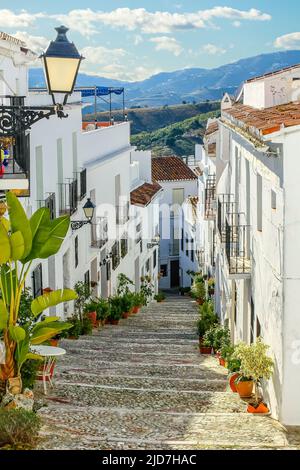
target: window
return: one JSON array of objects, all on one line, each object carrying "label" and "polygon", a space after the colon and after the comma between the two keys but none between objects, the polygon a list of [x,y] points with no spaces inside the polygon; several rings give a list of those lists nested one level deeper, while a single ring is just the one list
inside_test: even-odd
[{"label": "window", "polygon": [[141,238],[140,243],[140,253],[144,252],[143,251],[143,241]]},{"label": "window", "polygon": [[255,311],[253,299],[251,297],[251,317],[250,334],[250,343],[252,344],[254,341],[254,336],[255,318]]},{"label": "window", "polygon": [[184,231],[185,230],[181,229],[181,250],[183,253],[184,249]]},{"label": "window", "polygon": [[33,297],[35,298],[41,295],[42,295],[43,291],[42,272],[42,264],[40,264],[33,270],[32,275],[32,281],[33,293]]},{"label": "window", "polygon": [[115,242],[112,248],[112,269],[115,270],[118,266],[120,263],[120,256],[119,243],[117,242]]},{"label": "window", "polygon": [[157,250],[154,250],[153,255],[153,269],[155,269],[157,265]]},{"label": "window", "polygon": [[90,271],[88,270],[84,275],[84,282],[86,286],[88,286],[89,289],[90,287]]},{"label": "window", "polygon": [[128,251],[128,238],[127,234],[124,234],[121,239],[121,257],[123,258],[127,255]]},{"label": "window", "polygon": [[191,253],[191,261],[194,262],[194,251],[192,248]]},{"label": "window", "polygon": [[259,174],[257,174],[257,229],[258,231],[262,231],[262,186],[262,176]]},{"label": "window", "polygon": [[275,191],[273,190],[271,190],[271,206],[273,210],[276,210],[277,208],[277,196]]},{"label": "window", "polygon": [[160,271],[161,277],[167,277],[168,275],[168,265],[166,264],[162,264],[164,265],[160,265]]},{"label": "window", "polygon": [[111,278],[111,265],[110,261],[106,263],[106,278],[108,282]]},{"label": "window", "polygon": [[149,258],[146,262],[146,272],[149,273],[150,269],[150,260]]},{"label": "window", "polygon": [[76,236],[75,239],[74,243],[75,247],[74,245],[75,257],[75,268],[77,268],[79,260],[78,257],[78,236]]}]

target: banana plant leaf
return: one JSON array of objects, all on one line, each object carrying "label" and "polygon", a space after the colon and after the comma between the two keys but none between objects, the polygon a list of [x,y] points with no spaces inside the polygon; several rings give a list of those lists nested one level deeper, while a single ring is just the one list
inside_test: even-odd
[{"label": "banana plant leaf", "polygon": [[23,263],[39,258],[43,259],[56,254],[59,250],[69,228],[70,220],[69,216],[60,217],[52,221],[50,218],[50,212],[48,208],[41,208],[34,213],[30,220],[31,229],[33,236],[32,249],[29,255],[23,261]]},{"label": "banana plant leaf", "polygon": [[13,233],[21,231],[24,241],[24,250],[23,254],[22,259],[26,257],[30,253],[32,245],[32,234],[30,224],[25,212],[20,202],[15,194],[9,191],[6,195],[6,199],[8,207],[9,216],[11,227],[11,232]]},{"label": "banana plant leaf", "polygon": [[32,333],[32,335],[30,339],[30,343],[33,345],[38,345],[43,343],[54,336],[58,334],[61,330],[58,328],[59,329],[53,328],[54,327],[50,328],[45,327],[43,328],[39,328],[36,332]]},{"label": "banana plant leaf", "polygon": [[32,301],[31,305],[31,309],[34,316],[38,315],[46,309],[60,304],[60,303],[74,300],[77,298],[77,294],[73,290],[69,289],[60,289],[62,290],[57,290],[43,295],[38,297]]},{"label": "banana plant leaf", "polygon": [[11,234],[10,239],[11,250],[11,254],[10,258],[15,261],[18,260],[22,259],[23,255],[24,255],[25,247],[24,239],[22,233],[18,231]]},{"label": "banana plant leaf", "polygon": [[10,258],[11,254],[11,247],[8,234],[7,231],[3,225],[4,224],[0,224],[0,248],[1,246],[0,253],[0,265],[2,265],[8,262]]},{"label": "banana plant leaf", "polygon": [[1,331],[7,328],[8,316],[8,312],[6,308],[3,300],[1,298],[0,301],[0,331]]},{"label": "banana plant leaf", "polygon": [[19,343],[24,340],[26,336],[26,332],[22,327],[14,325],[13,325],[9,327],[9,334],[12,340],[16,342],[17,343]]},{"label": "banana plant leaf", "polygon": [[16,276],[16,272],[13,268],[12,273],[8,265],[5,265],[0,267],[0,273],[3,290],[2,296],[6,299],[11,299],[11,277],[13,281],[13,289],[15,295],[16,285],[16,281],[15,283]]},{"label": "banana plant leaf", "polygon": [[66,330],[72,327],[72,325],[71,323],[56,321],[58,320],[54,320],[50,321],[51,317],[49,317],[49,321],[44,320],[36,324],[32,329],[32,333],[34,333],[38,331],[40,329],[45,327],[49,328],[53,328],[58,329],[61,331]]}]

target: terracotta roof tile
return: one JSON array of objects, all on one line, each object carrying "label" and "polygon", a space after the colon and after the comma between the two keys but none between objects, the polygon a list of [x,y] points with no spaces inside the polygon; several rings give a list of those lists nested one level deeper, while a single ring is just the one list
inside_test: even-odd
[{"label": "terracotta roof tile", "polygon": [[205,133],[205,137],[206,137],[218,131],[219,127],[218,121],[216,120],[207,125],[207,127]]},{"label": "terracotta roof tile", "polygon": [[278,131],[283,127],[288,127],[300,125],[300,102],[294,102],[265,109],[258,109],[240,104],[234,106],[233,108],[223,111],[222,117],[230,121],[234,121],[236,125],[246,128],[251,132],[251,130],[258,132],[262,135],[267,135]]},{"label": "terracotta roof tile", "polygon": [[144,184],[133,190],[130,194],[131,200],[131,204],[134,205],[138,205],[145,206],[151,202],[151,201],[158,192],[162,189],[160,185],[156,183],[151,184],[149,183],[144,183]]},{"label": "terracotta roof tile", "polygon": [[193,171],[186,165],[182,159],[178,157],[173,156],[171,157],[157,157],[152,159],[152,176],[155,181],[167,181],[190,180],[197,179],[197,177]]},{"label": "terracotta roof tile", "polygon": [[216,143],[210,143],[212,144],[208,144],[208,155],[211,156],[215,156],[216,154]]}]

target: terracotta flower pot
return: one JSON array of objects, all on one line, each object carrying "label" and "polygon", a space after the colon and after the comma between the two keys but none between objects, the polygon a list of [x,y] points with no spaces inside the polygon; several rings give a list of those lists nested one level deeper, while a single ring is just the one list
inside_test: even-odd
[{"label": "terracotta flower pot", "polygon": [[238,381],[236,384],[236,388],[241,398],[248,398],[252,396],[253,388],[253,381]]},{"label": "terracotta flower pot", "polygon": [[219,362],[220,366],[225,367],[225,358],[224,360],[221,356],[219,359]]},{"label": "terracotta flower pot", "polygon": [[230,375],[229,381],[229,385],[233,393],[238,393],[235,381],[236,381],[236,379],[241,375],[238,373],[234,373]]},{"label": "terracotta flower pot", "polygon": [[129,317],[130,313],[131,312],[123,312],[122,317],[123,319],[127,319]]},{"label": "terracotta flower pot", "polygon": [[133,315],[134,314],[137,314],[139,311],[139,306],[134,306],[132,310]]},{"label": "terracotta flower pot", "polygon": [[49,342],[51,346],[56,347],[58,346],[59,341],[60,340],[56,339],[53,338],[49,340]]},{"label": "terracotta flower pot", "polygon": [[119,324],[119,320],[111,320],[111,324],[114,325],[118,325]]},{"label": "terracotta flower pot", "polygon": [[97,315],[96,311],[92,311],[94,312],[88,312],[87,315],[90,320],[91,320],[93,327],[96,327],[97,321]]},{"label": "terracotta flower pot", "polygon": [[197,299],[198,306],[199,305],[203,305],[204,303],[204,299]]},{"label": "terracotta flower pot", "polygon": [[104,320],[104,325],[110,324],[110,320],[108,318]]},{"label": "terracotta flower pot", "polygon": [[248,405],[247,410],[248,413],[257,414],[268,414],[270,411],[266,404],[262,402],[257,406],[256,407],[250,404]]},{"label": "terracotta flower pot", "polygon": [[206,355],[211,355],[212,349],[213,348],[209,347],[202,346],[200,344],[199,349],[201,354]]}]

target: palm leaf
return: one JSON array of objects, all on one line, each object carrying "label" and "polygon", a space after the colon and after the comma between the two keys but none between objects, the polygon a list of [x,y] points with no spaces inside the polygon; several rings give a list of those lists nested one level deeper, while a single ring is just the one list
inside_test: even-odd
[{"label": "palm leaf", "polygon": [[22,258],[24,254],[25,247],[24,238],[20,230],[16,232],[12,233],[10,237],[11,250],[11,254],[10,258],[15,261],[18,260],[22,259]]},{"label": "palm leaf", "polygon": [[77,294],[73,290],[69,289],[61,289],[45,294],[34,299],[31,304],[31,309],[34,316],[38,315],[46,309],[50,307],[53,307],[61,303],[71,301],[77,299]]},{"label": "palm leaf", "polygon": [[10,258],[11,254],[11,247],[8,234],[6,229],[5,229],[3,224],[0,224],[0,248],[1,246],[0,253],[0,265],[3,264],[7,263]]},{"label": "palm leaf", "polygon": [[14,233],[20,231],[22,234],[24,241],[24,251],[22,259],[26,257],[30,253],[32,245],[32,234],[30,224],[28,219],[22,206],[20,202],[15,194],[9,191],[6,195],[6,197],[11,227],[11,232]]},{"label": "palm leaf", "polygon": [[54,328],[48,328],[44,327],[39,329],[31,335],[30,341],[32,345],[38,345],[43,343],[57,334],[61,330]]}]

